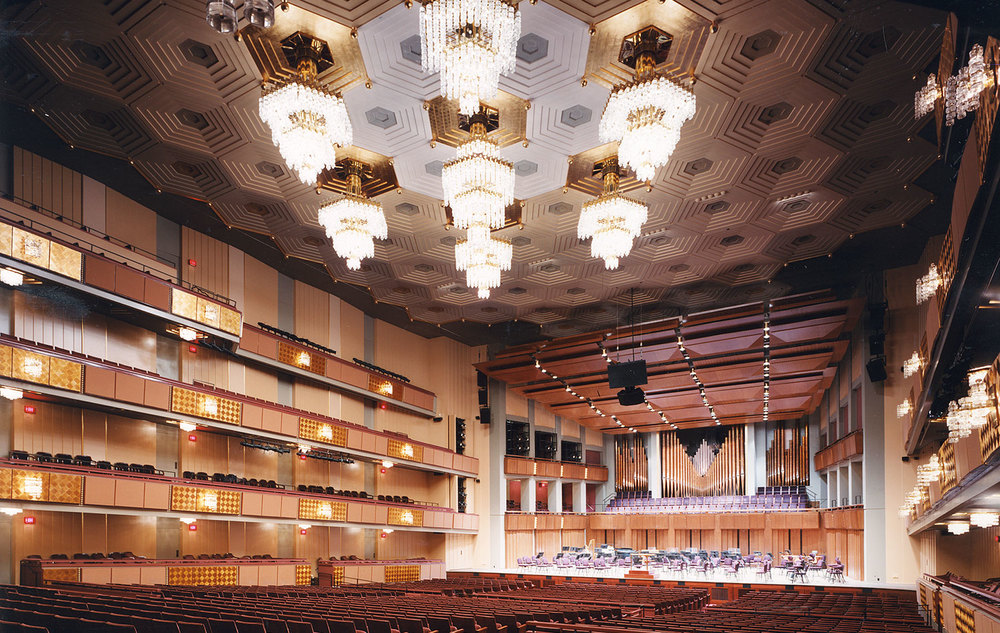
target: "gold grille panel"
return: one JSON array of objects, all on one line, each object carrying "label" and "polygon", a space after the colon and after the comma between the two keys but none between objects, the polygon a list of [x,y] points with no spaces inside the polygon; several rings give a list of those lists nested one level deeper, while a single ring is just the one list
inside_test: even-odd
[{"label": "gold grille panel", "polygon": [[81,572],[80,568],[43,568],[42,573],[42,579],[44,583],[53,582],[79,582],[81,578]]},{"label": "gold grille panel", "polygon": [[7,346],[0,346],[0,374],[24,381],[75,391],[80,391],[82,383],[82,365],[73,361],[57,358],[52,358],[46,355],[18,348],[14,348]]},{"label": "gold grille panel", "polygon": [[234,566],[183,566],[181,567],[168,567],[168,585],[208,586],[219,585],[238,585],[238,568]]},{"label": "gold grille panel", "polygon": [[387,454],[392,457],[404,460],[415,461],[419,462],[423,460],[423,447],[418,445],[414,445],[408,442],[394,439],[388,439]]},{"label": "gold grille panel", "polygon": [[241,424],[242,405],[238,401],[209,395],[178,387],[172,387],[171,411],[219,421],[237,425]]},{"label": "gold grille panel", "polygon": [[326,521],[335,521],[342,522],[346,521],[347,515],[347,505],[343,502],[335,502],[316,499],[307,499],[303,498],[299,499],[298,518],[303,519]]},{"label": "gold grille panel", "polygon": [[182,486],[172,486],[171,493],[171,510],[175,511],[235,515],[241,514],[242,502],[242,493],[238,491],[219,490]]},{"label": "gold grille panel", "polygon": [[0,253],[73,279],[79,281],[82,277],[82,253],[43,237],[5,223],[0,223]]},{"label": "gold grille panel", "polygon": [[938,454],[940,463],[941,471],[940,481],[942,494],[946,493],[957,485],[957,474],[955,457],[954,444],[946,441],[941,447]]},{"label": "gold grille panel", "polygon": [[400,582],[410,582],[420,580],[420,566],[416,565],[390,565],[385,567],[385,582],[395,583]]},{"label": "gold grille panel", "polygon": [[368,378],[368,390],[374,393],[390,398],[399,399],[395,392],[397,389],[395,384],[389,380],[369,373]]},{"label": "gold grille panel", "polygon": [[346,575],[344,567],[334,567],[330,569],[331,575],[331,582],[332,586],[340,586],[344,584]]},{"label": "gold grille panel", "polygon": [[312,578],[311,565],[297,565],[295,569],[295,585],[310,585]]},{"label": "gold grille panel", "polygon": [[299,418],[299,435],[301,438],[343,447],[347,445],[347,430],[346,428],[306,418]]},{"label": "gold grille panel", "polygon": [[423,511],[414,509],[402,508],[388,508],[388,514],[387,521],[389,525],[406,526],[414,526],[419,527],[423,526]]},{"label": "gold grille panel", "polygon": [[955,613],[956,631],[959,633],[975,633],[975,612],[956,600],[955,604]]},{"label": "gold grille panel", "polygon": [[278,344],[278,361],[314,373],[321,375],[325,375],[326,371],[326,360],[322,355],[298,348],[280,341]]},{"label": "gold grille panel", "polygon": [[242,327],[242,317],[240,313],[213,301],[193,294],[182,289],[174,287],[172,291],[171,312],[176,315],[240,336]]}]

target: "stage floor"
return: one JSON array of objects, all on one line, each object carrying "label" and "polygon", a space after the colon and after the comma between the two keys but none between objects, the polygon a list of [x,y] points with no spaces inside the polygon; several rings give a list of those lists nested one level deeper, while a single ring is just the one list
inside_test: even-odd
[{"label": "stage floor", "polygon": [[[868,582],[847,578],[832,580],[824,573],[810,573],[805,580],[791,580],[787,572],[779,569],[772,570],[770,576],[759,576],[755,569],[744,569],[736,576],[722,572],[704,574],[699,572],[676,572],[656,570],[650,570],[653,581],[659,581],[665,584],[734,585],[746,587],[759,585],[763,588],[793,588],[798,587],[805,588],[814,587],[818,588],[837,587],[856,589],[872,589],[915,590],[915,584],[883,583]],[[525,568],[465,569],[450,570],[449,573],[532,577],[556,577],[591,582],[602,579],[624,579],[627,570],[619,568],[599,571],[561,570],[554,567],[543,568],[527,567]],[[642,567],[636,567],[634,571],[647,571]]]}]

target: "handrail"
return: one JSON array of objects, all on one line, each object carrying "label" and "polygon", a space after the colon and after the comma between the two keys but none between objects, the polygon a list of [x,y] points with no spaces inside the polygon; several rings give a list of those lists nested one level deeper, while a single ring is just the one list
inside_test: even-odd
[{"label": "handrail", "polygon": [[[18,224],[46,234],[51,237],[57,237],[68,245],[95,255],[102,256],[151,276],[186,289],[232,307],[236,307],[236,302],[221,294],[182,279],[177,275],[165,275],[142,262],[119,254],[110,254],[85,241],[47,225],[42,224],[14,210],[4,209],[4,212],[19,217]],[[44,207],[10,194],[0,192],[0,197],[95,236],[125,249],[172,267],[176,267],[176,262],[170,262],[161,257],[87,226],[76,222]]]}]

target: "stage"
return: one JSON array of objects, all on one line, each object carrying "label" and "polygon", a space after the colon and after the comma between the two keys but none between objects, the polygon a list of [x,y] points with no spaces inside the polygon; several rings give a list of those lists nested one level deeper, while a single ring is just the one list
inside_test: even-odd
[{"label": "stage", "polygon": [[792,581],[784,569],[773,569],[770,576],[759,576],[756,569],[746,569],[736,576],[721,571],[705,574],[698,572],[677,572],[647,569],[643,567],[628,569],[615,568],[596,572],[592,570],[561,570],[554,567],[543,568],[527,567],[512,569],[462,569],[448,571],[448,577],[470,577],[524,579],[544,584],[567,582],[598,583],[651,584],[682,587],[709,589],[713,603],[734,600],[747,590],[795,591],[802,593],[820,592],[837,593],[882,593],[915,592],[915,585],[879,583],[869,582],[848,578],[832,580],[824,573],[815,572],[807,576],[805,580]]}]

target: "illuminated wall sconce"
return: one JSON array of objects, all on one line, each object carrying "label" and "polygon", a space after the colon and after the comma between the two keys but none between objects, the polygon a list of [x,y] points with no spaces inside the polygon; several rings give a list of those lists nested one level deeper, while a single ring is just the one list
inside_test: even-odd
[{"label": "illuminated wall sconce", "polygon": [[29,356],[24,358],[22,365],[22,369],[24,373],[33,379],[37,380],[41,378],[44,368],[41,359],[31,356]]},{"label": "illuminated wall sconce", "polygon": [[962,535],[968,533],[970,530],[970,523],[966,522],[950,522],[947,527],[949,533],[956,535]]},{"label": "illuminated wall sconce", "polygon": [[993,512],[973,512],[969,514],[971,524],[980,528],[985,528],[997,526],[1000,522],[1000,514]]},{"label": "illuminated wall sconce", "polygon": [[909,399],[905,399],[903,403],[897,405],[896,412],[897,418],[903,418],[907,417],[911,414],[912,410],[912,405]]},{"label": "illuminated wall sconce", "polygon": [[384,539],[388,537],[387,536],[393,532],[393,530],[391,529],[386,528],[381,531],[380,537]]},{"label": "illuminated wall sconce", "polygon": [[391,382],[387,381],[383,381],[377,385],[377,393],[389,397],[393,397],[393,386]]},{"label": "illuminated wall sconce", "polygon": [[9,516],[14,516],[21,513],[22,509],[17,507],[9,506],[0,507],[0,513]]},{"label": "illuminated wall sconce", "polygon": [[197,519],[188,517],[183,517],[179,519],[181,523],[188,525],[195,523]]},{"label": "illuminated wall sconce", "polygon": [[329,503],[325,503],[318,506],[317,512],[322,519],[327,520],[332,519],[333,515],[332,508]]},{"label": "illuminated wall sconce", "polygon": [[216,493],[207,491],[201,493],[200,503],[201,507],[210,512],[218,512],[218,497]]},{"label": "illuminated wall sconce", "polygon": [[311,357],[309,353],[305,351],[301,351],[296,357],[296,364],[300,367],[305,368],[309,368],[311,364]]},{"label": "illuminated wall sconce", "polygon": [[207,415],[214,416],[218,414],[218,401],[213,397],[205,397],[205,398],[202,404],[202,408],[203,412]]},{"label": "illuminated wall sconce", "polygon": [[179,427],[181,431],[186,432],[192,432],[197,430],[197,425],[193,423],[187,422],[179,422]]},{"label": "illuminated wall sconce", "polygon": [[387,460],[383,460],[381,463],[383,468],[388,469],[394,467],[395,464],[392,462]]},{"label": "illuminated wall sconce", "polygon": [[41,475],[27,475],[23,481],[22,486],[23,494],[27,496],[32,500],[36,500],[41,499],[44,493],[43,479],[42,479]]},{"label": "illuminated wall sconce", "polygon": [[23,391],[19,389],[5,386],[0,386],[0,397],[10,400],[17,400],[23,398]]},{"label": "illuminated wall sconce", "polygon": [[0,269],[0,283],[14,287],[21,286],[23,283],[24,274],[18,271],[10,269]]},{"label": "illuminated wall sconce", "polygon": [[412,512],[408,510],[406,510],[401,513],[399,518],[401,523],[409,525],[413,525],[414,521],[414,516]]},{"label": "illuminated wall sconce", "polygon": [[300,535],[307,535],[309,529],[310,529],[311,525],[307,524],[299,524],[299,531]]},{"label": "illuminated wall sconce", "polygon": [[923,362],[916,350],[903,364],[902,371],[904,378],[909,378],[922,369]]},{"label": "illuminated wall sconce", "polygon": [[324,440],[329,441],[333,441],[333,430],[331,426],[327,424],[323,424],[325,425],[320,426],[318,432],[319,437]]},{"label": "illuminated wall sconce", "polygon": [[192,328],[188,327],[179,327],[177,333],[179,337],[183,340],[188,342],[192,342],[196,341],[199,337],[199,333]]}]

